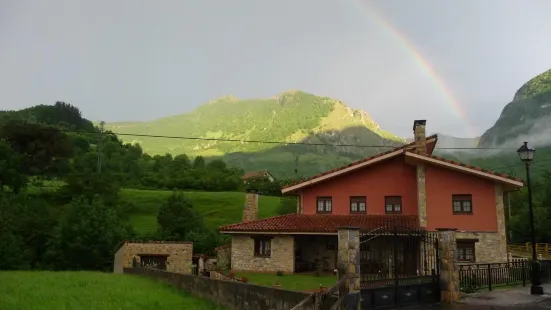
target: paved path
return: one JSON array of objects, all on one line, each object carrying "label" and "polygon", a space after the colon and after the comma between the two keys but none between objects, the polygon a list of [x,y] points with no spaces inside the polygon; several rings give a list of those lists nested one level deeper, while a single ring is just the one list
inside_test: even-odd
[{"label": "paved path", "polygon": [[522,309],[551,309],[551,282],[543,285],[545,294],[541,296],[534,296],[530,295],[530,286],[495,290],[490,292],[486,292],[471,294],[464,296],[459,303],[451,304],[443,304],[431,306],[423,306],[404,308],[401,309],[425,309],[474,310]]}]

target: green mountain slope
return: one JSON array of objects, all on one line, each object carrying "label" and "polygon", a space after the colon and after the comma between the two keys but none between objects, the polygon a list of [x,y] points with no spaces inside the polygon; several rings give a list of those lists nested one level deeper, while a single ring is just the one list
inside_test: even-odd
[{"label": "green mountain slope", "polygon": [[513,101],[525,99],[535,96],[535,95],[549,91],[551,91],[551,69],[533,78],[523,85],[515,94]]},{"label": "green mountain slope", "polygon": [[[242,100],[230,96],[217,99],[201,106],[189,113],[141,123],[107,123],[106,128],[116,133],[164,136],[179,136],[212,139],[300,142],[342,144],[400,145],[404,142],[401,138],[381,129],[377,123],[365,112],[349,108],[342,102],[326,97],[320,97],[300,91],[289,91],[271,98]],[[139,142],[144,151],[152,155],[169,153],[174,154],[186,153],[190,156],[223,157],[231,163],[248,170],[267,169],[281,176],[293,176],[298,156],[308,160],[307,166],[317,166],[300,170],[306,175],[319,172],[339,164],[378,152],[376,148],[338,147],[320,147],[289,145],[285,146],[259,143],[226,142],[211,140],[193,140],[141,137],[120,135],[124,142]]]},{"label": "green mountain slope", "polygon": [[528,141],[533,145],[547,145],[551,144],[551,69],[526,83],[516,93],[513,101],[506,105],[496,123],[481,136],[478,147],[499,147],[519,145],[523,141]]}]

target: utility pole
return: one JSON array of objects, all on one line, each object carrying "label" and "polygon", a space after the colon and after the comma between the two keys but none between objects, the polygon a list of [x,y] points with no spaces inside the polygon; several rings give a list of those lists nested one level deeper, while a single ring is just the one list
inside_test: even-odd
[{"label": "utility pole", "polygon": [[102,163],[103,143],[103,138],[104,126],[105,122],[103,121],[100,122],[98,137],[99,135],[99,138],[97,146],[97,173],[100,174],[101,174]]}]

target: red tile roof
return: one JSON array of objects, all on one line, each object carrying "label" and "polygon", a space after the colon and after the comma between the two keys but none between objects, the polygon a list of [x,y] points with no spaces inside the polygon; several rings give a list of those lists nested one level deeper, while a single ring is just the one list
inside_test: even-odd
[{"label": "red tile roof", "polygon": [[295,213],[247,222],[234,224],[220,227],[220,232],[287,232],[336,233],[340,227],[358,227],[363,231],[367,231],[382,227],[390,227],[397,226],[409,229],[419,229],[419,221],[417,215],[316,215],[304,215]]},{"label": "red tile roof", "polygon": [[[308,181],[316,179],[325,175],[333,173],[353,166],[369,161],[388,154],[411,147],[415,147],[415,142],[413,142],[408,144],[395,148],[385,152],[353,162],[347,165],[336,168],[319,174],[313,176],[309,178],[297,181],[282,187],[282,189],[288,188]],[[426,140],[435,139],[437,140],[437,134],[426,137]]]},{"label": "red tile roof", "polygon": [[497,176],[520,182],[524,182],[522,179],[518,178],[505,174],[499,173],[489,170],[467,164],[452,160],[437,156],[431,155],[421,154],[417,152],[410,152],[420,156],[421,156],[434,159],[439,161],[444,162],[458,166],[474,170]]}]

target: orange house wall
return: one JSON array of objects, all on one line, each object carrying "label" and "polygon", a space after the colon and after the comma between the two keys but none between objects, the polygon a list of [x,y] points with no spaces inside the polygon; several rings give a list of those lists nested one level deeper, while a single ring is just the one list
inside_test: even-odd
[{"label": "orange house wall", "polygon": [[[496,232],[498,229],[497,222],[495,188],[493,182],[482,178],[451,170],[431,165],[426,165],[426,179],[427,217],[427,229],[432,230],[439,228],[455,228],[462,231]],[[472,194],[473,215],[453,215],[452,198],[452,194]]]},{"label": "orange house wall", "polygon": [[402,196],[402,213],[413,215],[417,214],[417,201],[416,168],[405,163],[402,155],[362,169],[340,176],[334,178],[306,188],[302,192],[302,204],[303,214],[316,214],[317,197],[322,196],[332,196],[332,214],[350,214],[350,196],[366,196],[367,208],[367,214],[385,214],[384,205],[384,196]]}]

